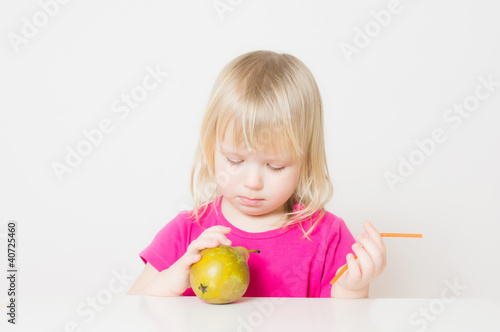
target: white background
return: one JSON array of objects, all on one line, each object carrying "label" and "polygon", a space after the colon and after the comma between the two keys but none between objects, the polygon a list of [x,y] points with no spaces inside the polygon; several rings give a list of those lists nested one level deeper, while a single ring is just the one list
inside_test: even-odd
[{"label": "white background", "polygon": [[[0,8],[0,211],[2,251],[0,268],[5,271],[7,221],[18,220],[18,291],[20,304],[24,295],[74,294],[74,301],[58,314],[62,324],[76,316],[75,308],[107,287],[114,273],[125,273],[136,279],[145,266],[138,255],[164,225],[192,203],[189,190],[190,174],[201,122],[212,86],[221,69],[237,55],[260,49],[292,54],[302,60],[314,74],[323,97],[327,155],[335,192],[326,209],[344,219],[354,236],[362,232],[362,222],[369,219],[380,232],[423,233],[424,239],[386,238],[388,264],[386,270],[371,285],[370,297],[440,297],[448,279],[466,287],[459,297],[499,299],[498,272],[500,197],[499,119],[500,86],[455,128],[442,117],[449,109],[474,95],[480,76],[500,82],[500,36],[499,5],[494,1],[423,1],[400,0],[397,14],[350,59],[340,50],[343,42],[354,46],[357,32],[377,22],[372,14],[387,8],[389,1],[233,1],[232,9],[219,16],[212,1],[113,1],[72,1],[59,7],[56,13],[44,23],[42,5],[36,1],[2,2]],[[443,129],[447,138],[411,173],[392,190],[383,174],[398,171],[399,157],[407,159],[419,149],[414,141],[428,139],[435,128]],[[112,121],[114,130],[59,181],[52,164],[65,164],[68,146],[74,149],[86,139],[82,132],[95,129],[105,117]],[[112,104],[141,84],[149,66],[171,74],[124,118],[112,111]],[[16,47],[12,35],[23,36],[27,20],[32,23],[40,18],[38,31]],[[0,303],[6,303],[7,280],[0,278]],[[120,293],[124,294],[134,281],[129,281]]]}]

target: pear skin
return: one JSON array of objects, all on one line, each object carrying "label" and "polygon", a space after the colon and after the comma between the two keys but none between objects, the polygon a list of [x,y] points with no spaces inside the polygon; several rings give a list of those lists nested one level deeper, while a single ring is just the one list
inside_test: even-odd
[{"label": "pear skin", "polygon": [[206,303],[217,304],[222,304],[234,302],[242,296],[246,291],[248,287],[250,279],[249,269],[247,263],[251,252],[260,252],[260,250],[249,250],[243,247],[234,247],[223,245],[213,248],[207,248],[200,251],[201,260],[191,266],[190,275],[190,285],[196,295]]}]

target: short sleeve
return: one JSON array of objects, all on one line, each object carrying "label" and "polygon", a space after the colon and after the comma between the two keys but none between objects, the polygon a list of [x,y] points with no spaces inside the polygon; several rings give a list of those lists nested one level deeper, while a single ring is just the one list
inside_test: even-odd
[{"label": "short sleeve", "polygon": [[336,272],[342,265],[346,264],[346,257],[348,253],[352,253],[352,246],[356,241],[342,218],[336,217],[336,220],[333,222],[330,234],[328,236],[328,241],[329,245],[326,254],[324,272],[321,281],[321,291],[320,298],[327,298],[331,297],[331,290],[332,286],[330,282],[335,276]]},{"label": "short sleeve", "polygon": [[168,268],[180,258],[186,251],[188,244],[188,222],[184,212],[182,212],[164,226],[155,236],[153,240],[139,255],[145,264],[148,262],[160,272]]}]

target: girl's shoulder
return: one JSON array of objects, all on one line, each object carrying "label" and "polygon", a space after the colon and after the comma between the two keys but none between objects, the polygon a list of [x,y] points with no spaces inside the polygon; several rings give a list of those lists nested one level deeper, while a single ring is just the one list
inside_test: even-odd
[{"label": "girl's shoulder", "polygon": [[197,223],[195,214],[193,214],[194,210],[182,210],[172,219],[163,226],[155,236],[161,239],[170,239],[173,237],[180,239],[189,239],[192,234],[199,234],[204,230],[217,224],[217,218],[212,217],[215,214],[210,211],[210,206],[208,206],[207,211],[199,210],[199,219]]},{"label": "girl's shoulder", "polygon": [[184,210],[179,213],[176,218],[180,222],[189,224],[194,223],[201,225],[210,225],[216,223],[218,218],[217,219],[218,214],[217,203],[216,201],[212,201],[200,207],[197,211],[197,216],[195,213],[195,209],[188,210]]},{"label": "girl's shoulder", "polygon": [[[317,221],[319,225],[320,224],[321,224],[326,227],[327,227],[335,225],[340,226],[345,225],[344,220],[331,212],[325,209],[323,216],[321,210],[316,210],[318,211],[314,212],[310,218],[306,219],[313,222],[313,223]],[[304,206],[300,204],[296,203],[295,203],[293,207],[294,211],[300,211],[304,209]],[[320,219],[319,221],[317,220]]]},{"label": "girl's shoulder", "polygon": [[344,224],[345,226],[345,224],[344,220],[340,217],[336,215],[331,212],[326,210],[325,215],[323,218],[324,220],[324,222],[328,223],[333,226],[333,225],[340,226]]},{"label": "girl's shoulder", "polygon": [[323,236],[331,237],[344,231],[349,229],[348,228],[345,222],[342,218],[331,212],[327,210],[324,210],[324,214],[321,216],[322,212],[323,211],[319,210],[314,213],[312,217],[306,220],[302,220],[301,222],[307,232],[313,226],[313,233],[318,234],[323,234]]}]

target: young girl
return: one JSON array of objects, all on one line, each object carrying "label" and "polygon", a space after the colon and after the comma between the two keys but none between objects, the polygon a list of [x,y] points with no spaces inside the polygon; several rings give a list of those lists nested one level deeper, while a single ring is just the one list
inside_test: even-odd
[{"label": "young girl", "polygon": [[[368,297],[369,283],[383,271],[386,261],[385,246],[377,230],[368,222],[364,223],[365,232],[355,240],[342,219],[325,210],[324,206],[331,198],[333,191],[325,156],[322,102],[316,82],[307,67],[294,56],[267,51],[255,51],[237,57],[224,68],[215,82],[202,124],[200,139],[191,176],[191,188],[194,204],[193,211],[182,211],[159,231],[151,243],[139,255],[147,266],[127,294],[162,296],[195,296],[189,284],[190,266],[201,259],[199,253],[202,249],[216,247],[221,244],[259,249],[260,253],[252,253],[249,259],[250,283],[244,297],[318,297],[359,298]],[[347,261],[348,269],[333,286],[329,283]]]}]

